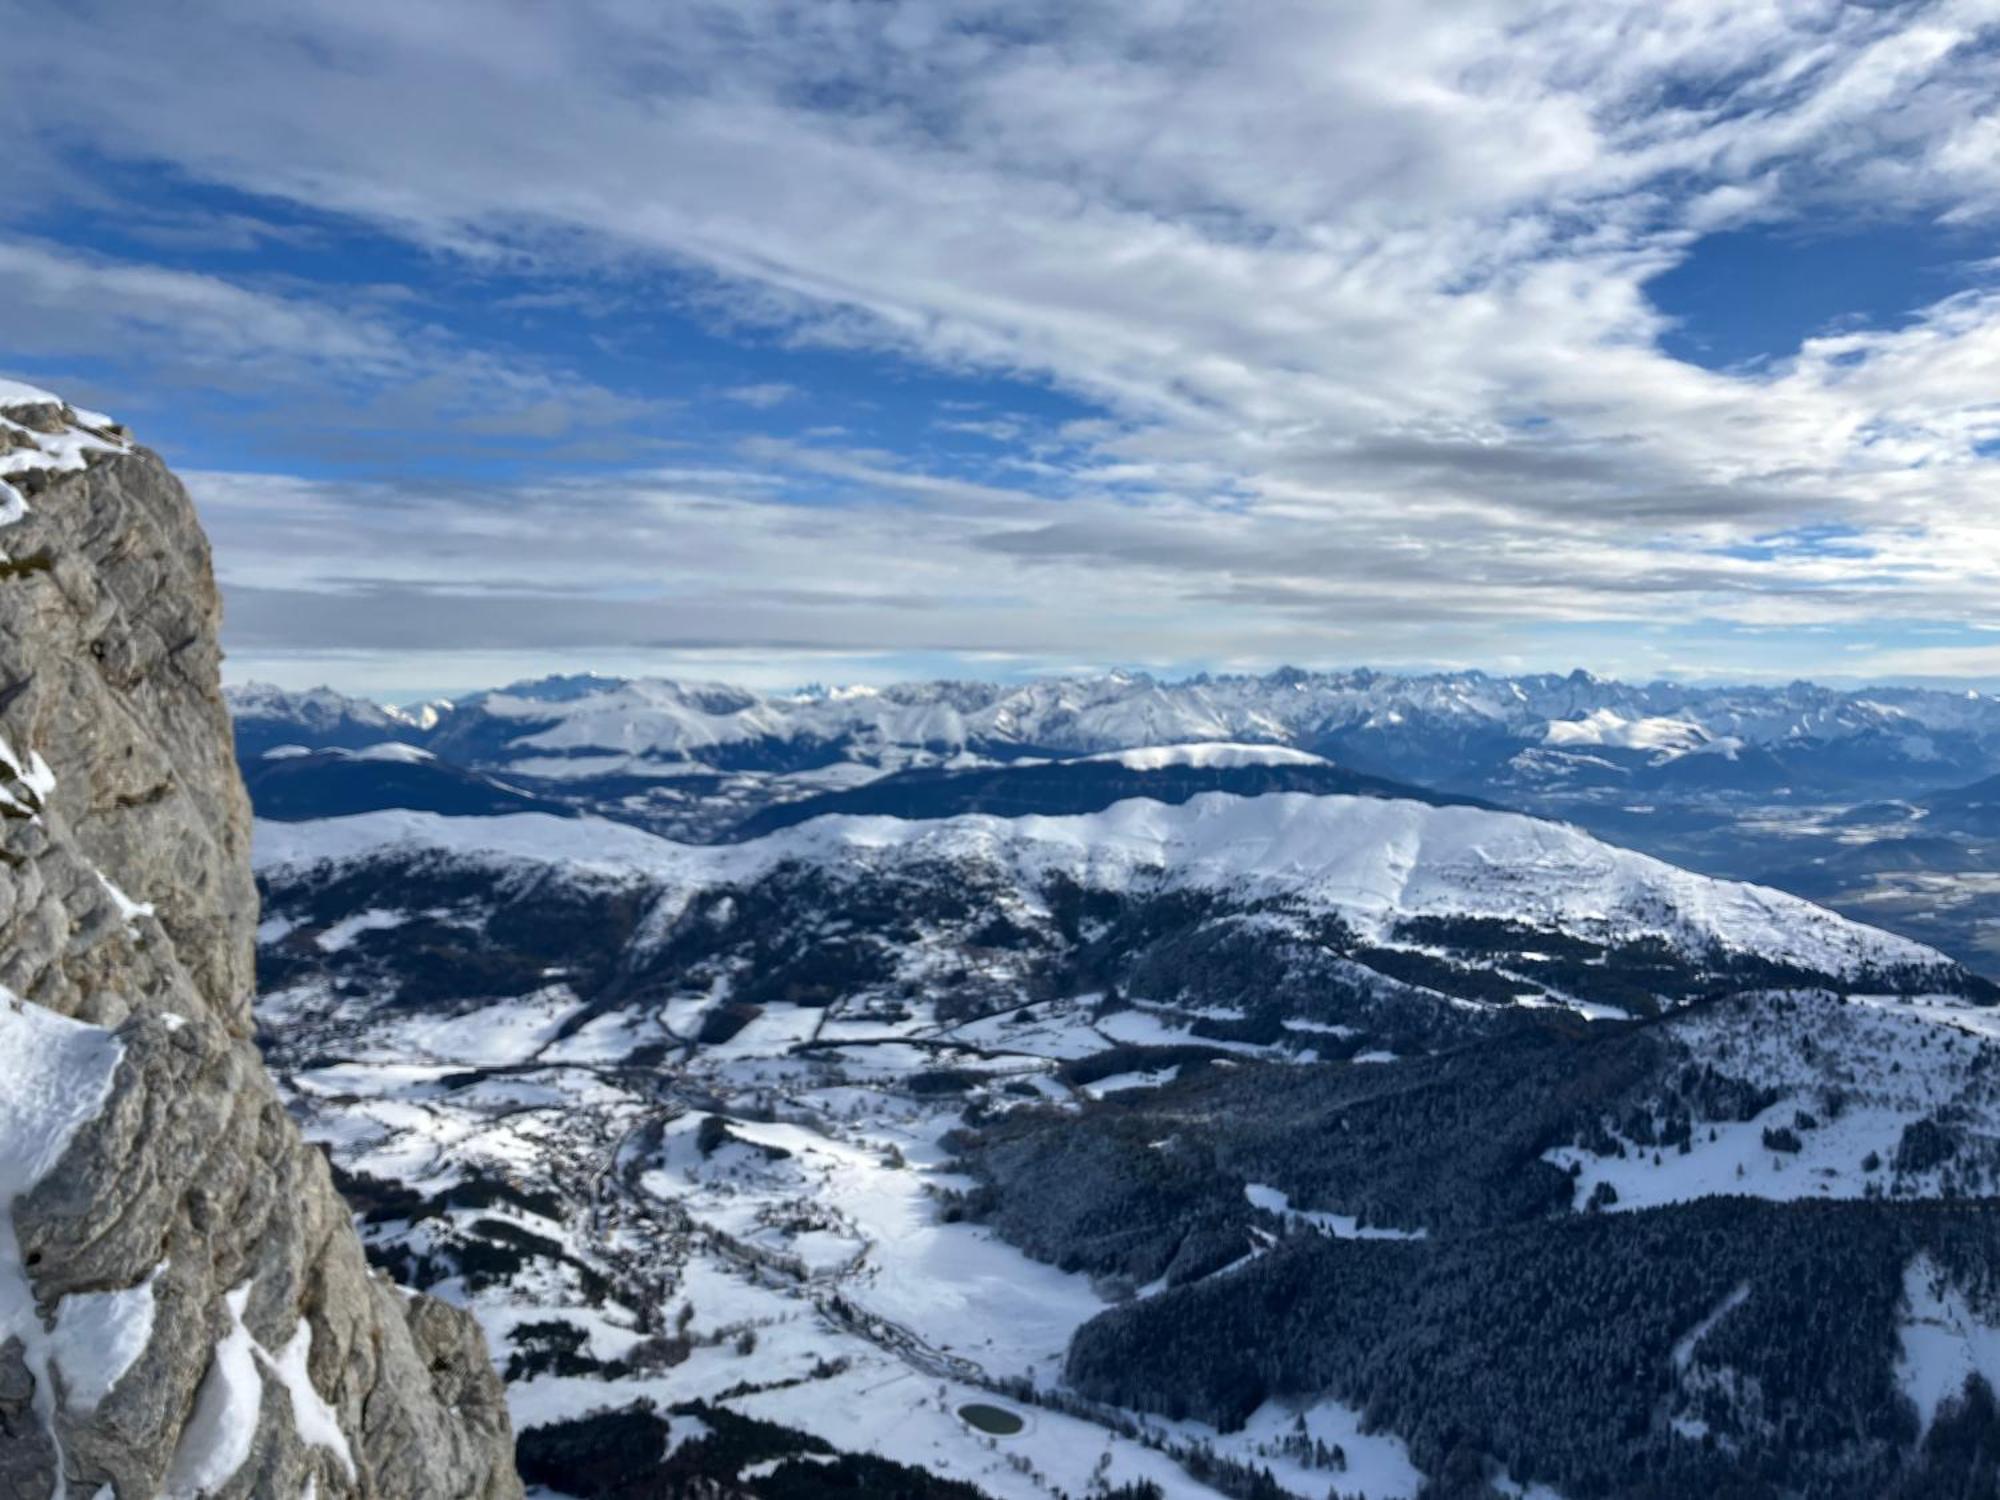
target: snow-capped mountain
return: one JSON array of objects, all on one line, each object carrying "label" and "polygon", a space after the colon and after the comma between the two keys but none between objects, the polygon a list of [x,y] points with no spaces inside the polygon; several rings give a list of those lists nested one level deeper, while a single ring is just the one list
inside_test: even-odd
[{"label": "snow-capped mountain", "polygon": [[[1330,921],[1356,944],[1431,957],[1456,947],[1403,939],[1429,923],[1499,924],[1526,947],[1541,933],[1606,949],[1651,945],[1687,965],[1767,964],[1817,981],[1925,990],[1966,988],[1971,978],[1932,949],[1857,924],[1777,891],[1699,876],[1602,843],[1573,828],[1509,813],[1388,798],[1276,793],[1249,798],[1209,792],[1177,806],[1137,797],[1096,813],[1068,817],[975,815],[917,821],[880,817],[821,817],[762,839],[726,846],[683,845],[595,819],[447,818],[416,812],[387,812],[314,823],[267,823],[260,831],[260,860],[267,871],[308,872],[321,862],[426,855],[562,865],[646,882],[655,888],[652,924],[676,924],[702,893],[759,886],[780,871],[845,886],[953,883],[959,891],[987,893],[977,915],[1042,926],[1054,921],[1050,891],[1083,891],[1118,901],[1152,902],[1192,893],[1232,910],[1286,910],[1308,923]],[[1583,975],[1573,995],[1558,988],[1554,1001],[1604,1009]]]},{"label": "snow-capped mountain", "polygon": [[417,742],[437,724],[437,708],[429,704],[409,711],[339,694],[324,688],[300,692],[285,691],[267,684],[254,683],[227,688],[226,697],[235,729],[239,756],[247,763],[278,747],[293,746],[312,749],[360,748],[385,742]]},{"label": "snow-capped mountain", "polygon": [[289,720],[300,744],[319,745],[353,725],[372,723],[380,738],[416,735],[446,758],[551,779],[684,775],[688,768],[798,770],[846,760],[891,767],[958,756],[1078,755],[1174,743],[1233,742],[1282,745],[1327,755],[1359,769],[1466,791],[1510,785],[1528,791],[1592,778],[1639,788],[1684,774],[1759,791],[1787,776],[1821,786],[1944,785],[2000,770],[2000,700],[1986,694],[1904,689],[1839,691],[1813,686],[1703,688],[1670,683],[1627,685],[1579,673],[1506,678],[1471,672],[1403,677],[1372,672],[1308,673],[1289,669],[1260,677],[1201,677],[1172,683],[1126,674],[1009,685],[951,681],[768,696],[718,684],[566,677],[478,694],[441,709],[427,731],[406,716],[325,693],[286,695],[267,689],[241,689],[236,712],[262,735]]}]

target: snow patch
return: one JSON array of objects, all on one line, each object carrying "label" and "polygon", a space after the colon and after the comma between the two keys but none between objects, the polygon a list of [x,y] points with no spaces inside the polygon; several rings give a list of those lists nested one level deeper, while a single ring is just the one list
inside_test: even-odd
[{"label": "snow patch", "polygon": [[1899,1387],[1917,1409],[1921,1430],[1927,1432],[1943,1407],[1961,1395],[1969,1379],[1977,1373],[1994,1391],[2000,1391],[2000,1326],[1974,1312],[1965,1295],[1926,1254],[1919,1254],[1906,1266],[1904,1278],[1904,1317],[1899,1329],[1900,1355],[1895,1369]]},{"label": "snow patch", "polygon": [[1255,766],[1286,765],[1307,765],[1324,766],[1333,764],[1323,757],[1284,746],[1225,742],[1205,742],[1188,744],[1154,746],[1105,752],[1079,757],[1080,762],[1113,763],[1135,770],[1154,771],[1176,767],[1221,768],[1231,769]]},{"label": "snow patch", "polygon": [[1306,1225],[1343,1239],[1368,1239],[1413,1241],[1427,1238],[1427,1230],[1407,1230],[1375,1226],[1362,1226],[1356,1216],[1291,1208],[1287,1193],[1265,1184],[1245,1184],[1245,1196],[1252,1206],[1269,1213],[1289,1223]]},{"label": "snow patch", "polygon": [[153,903],[135,901],[101,871],[93,868],[93,872],[100,884],[112,900],[129,932],[134,930],[134,925],[139,918],[155,916],[155,907]]},{"label": "snow patch", "polygon": [[0,737],[0,770],[33,798],[33,805],[24,804],[15,796],[0,787],[0,803],[33,813],[46,804],[56,787],[56,778],[39,752],[30,751],[26,757],[19,756],[5,737]]},{"label": "snow patch", "polygon": [[65,1407],[74,1414],[88,1416],[114,1388],[140,1356],[151,1339],[156,1311],[154,1285],[169,1263],[163,1261],[137,1286],[112,1291],[70,1294],[59,1301],[51,1346],[54,1362],[62,1377]]},{"label": "snow patch", "polygon": [[330,925],[316,936],[315,942],[322,952],[331,953],[345,949],[363,932],[390,929],[404,924],[408,919],[408,913],[382,909],[369,909]]},{"label": "snow patch", "polygon": [[434,761],[437,757],[431,752],[416,746],[395,742],[383,742],[345,753],[345,758],[358,761],[365,761],[418,764]]},{"label": "snow patch", "polygon": [[292,1337],[274,1357],[259,1347],[256,1352],[261,1363],[277,1377],[289,1395],[295,1432],[303,1443],[331,1450],[351,1482],[358,1477],[348,1441],[333,1410],[312,1384],[309,1371],[312,1332],[308,1320],[301,1318]]},{"label": "snow patch", "polygon": [[256,1343],[242,1320],[253,1285],[247,1281],[224,1297],[230,1325],[215,1348],[167,1473],[162,1492],[168,1500],[196,1500],[221,1488],[240,1469],[252,1450],[262,1403],[263,1383],[259,1374]]},{"label": "snow patch", "polygon": [[1119,1072],[1081,1086],[1082,1092],[1092,1098],[1101,1098],[1114,1093],[1132,1090],[1164,1087],[1177,1079],[1181,1069],[1176,1065],[1159,1070]]},{"label": "snow patch", "polygon": [[[33,1406],[45,1430],[54,1434],[52,1364],[57,1342],[41,1320],[15,1229],[14,1205],[58,1163],[78,1128],[103,1110],[124,1048],[107,1029],[63,1017],[0,988],[0,1054],[8,1063],[0,1072],[0,1346],[18,1338],[34,1387]],[[57,1500],[64,1495],[59,1451]]]},{"label": "snow patch", "polygon": [[1551,721],[1545,729],[1544,742],[1553,746],[1596,746],[1668,752],[1670,756],[1694,752],[1705,747],[1711,738],[1700,726],[1685,719],[1669,717],[1642,717],[1629,720],[1610,708],[1600,708],[1577,719]]}]

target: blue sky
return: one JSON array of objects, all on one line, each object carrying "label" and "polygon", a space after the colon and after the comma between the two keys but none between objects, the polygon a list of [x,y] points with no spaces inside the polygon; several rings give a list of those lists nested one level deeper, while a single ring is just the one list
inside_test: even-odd
[{"label": "blue sky", "polygon": [[[394,325],[448,371],[454,358],[474,354],[535,379],[511,399],[485,390],[437,390],[421,426],[372,409],[381,394],[424,384],[420,361],[409,380],[388,385],[328,370],[303,402],[289,385],[264,390],[166,359],[135,358],[110,341],[83,357],[13,355],[16,369],[145,415],[148,442],[184,466],[249,471],[272,466],[300,477],[520,482],[540,474],[607,473],[665,456],[720,455],[756,437],[862,440],[956,474],[989,470],[1019,428],[1059,425],[1097,410],[1021,373],[949,368],[869,350],[802,346],[708,308],[703,285],[682,269],[661,266],[606,270],[440,256],[359,219],[90,158],[92,176],[117,191],[109,200],[50,199],[14,221],[17,232],[88,262],[143,265],[349,309]],[[357,426],[375,434],[366,444],[353,441]]]},{"label": "blue sky", "polygon": [[1945,298],[1993,283],[2000,244],[1988,223],[1941,223],[1930,217],[1901,217],[1875,222],[1842,216],[1831,221],[1754,226],[1706,235],[1694,241],[1682,259],[1645,286],[1648,298],[1674,322],[1659,341],[1666,353],[1712,369],[1751,368],[1792,357],[1807,339],[1835,331],[1900,330]]},{"label": "blue sky", "polygon": [[1992,5],[1721,4],[986,5],[938,0],[673,6],[211,0],[192,10],[86,2],[39,20],[1,57],[0,117],[17,142],[0,169],[0,368],[118,414],[184,472],[216,542],[234,674],[409,697],[565,668],[690,673],[765,683],[1140,666],[1163,672],[1305,664],[1569,668],[1628,675],[2000,678],[2000,233],[2000,70]]}]

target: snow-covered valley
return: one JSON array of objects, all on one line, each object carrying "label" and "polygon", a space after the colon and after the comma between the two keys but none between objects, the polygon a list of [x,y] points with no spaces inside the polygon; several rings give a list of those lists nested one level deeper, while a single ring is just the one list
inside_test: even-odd
[{"label": "snow-covered valley", "polygon": [[[1696,877],[1561,826],[1476,807],[1288,792],[1120,802],[1092,814],[820,817],[743,843],[694,846],[590,817],[452,817],[398,810],[257,827],[264,901],[262,1041],[309,1135],[330,1150],[379,1266],[477,1312],[506,1376],[526,1473],[560,1492],[582,1446],[648,1422],[685,1478],[733,1463],[732,1477],[883,1459],[992,1495],[1415,1495],[1437,1479],[1435,1440],[1386,1420],[1360,1385],[1314,1373],[1222,1406],[1103,1376],[1091,1351],[1164,1309],[1257,1287],[1319,1243],[1373,1256],[1465,1257],[1487,1240],[1511,1245],[1542,1216],[1613,1225],[1706,1202],[1977,1203],[2000,1187],[2000,1113],[1987,1068],[2000,1054],[1984,984],[1935,953],[1771,891]],[[1489,1449],[1481,1472],[1501,1493],[1569,1494],[1561,1464]],[[1748,1434],[1761,1418],[1733,1407],[1712,1420]],[[1422,1102],[1441,1090],[1459,1101],[1448,1121]]]}]

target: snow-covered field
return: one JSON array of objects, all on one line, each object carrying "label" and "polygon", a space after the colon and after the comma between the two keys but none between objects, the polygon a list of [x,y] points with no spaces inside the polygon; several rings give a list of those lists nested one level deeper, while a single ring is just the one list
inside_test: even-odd
[{"label": "snow-covered field", "polygon": [[[517,1427],[559,1421],[645,1397],[664,1406],[701,1399],[978,1485],[990,1495],[1028,1500],[1150,1478],[1175,1497],[1212,1495],[1162,1448],[1197,1444],[1264,1465],[1315,1497],[1337,1478],[1343,1494],[1408,1497],[1419,1480],[1393,1436],[1361,1434],[1354,1414],[1324,1402],[1303,1412],[1309,1433],[1344,1447],[1348,1466],[1336,1474],[1287,1457],[1298,1414],[1273,1410],[1233,1435],[1126,1414],[1154,1435],[1141,1442],[1085,1417],[997,1396],[987,1382],[1020,1379],[1054,1392],[1073,1330],[1110,1304],[1089,1279],[1032,1261],[982,1227],[952,1220],[940,1191],[970,1185],[948,1170],[941,1135],[958,1123],[959,1105],[914,1099],[896,1083],[925,1053],[863,1066],[802,1066],[789,1051],[819,1012],[775,1005],[725,1045],[698,1052],[675,1069],[671,1090],[723,1109],[728,1137],[701,1149],[706,1109],[671,1110],[655,1136],[638,1130],[656,1111],[648,1090],[600,1062],[630,1050],[629,1018],[608,1016],[551,1047],[547,1037],[567,1008],[559,990],[467,1011],[449,1022],[397,1017],[348,1040],[349,1060],[289,1074],[308,1131],[350,1169],[438,1194],[478,1173],[573,1189],[586,1169],[601,1172],[599,1192],[564,1222],[509,1207],[454,1208],[391,1236],[420,1251],[479,1218],[498,1218],[558,1245],[575,1266],[536,1261],[496,1285],[451,1279],[429,1288],[473,1307],[504,1363],[518,1329],[557,1320],[582,1330],[593,1359],[624,1360],[662,1318],[694,1341],[686,1357],[663,1371],[532,1375],[509,1385]],[[1082,1003],[1051,1012],[1011,1038],[1030,1068],[1034,1046],[1048,1044],[1041,1067],[1106,1044]],[[309,1050],[314,1026],[353,1020],[329,995],[295,991],[266,1001]],[[980,1432],[958,1413],[981,1400],[1017,1412],[1027,1425],[1012,1438]],[[576,1265],[611,1274],[623,1291],[593,1297]],[[1133,1036],[1176,1035],[1143,1012],[1123,1019]],[[504,1069],[467,1085],[462,1066]],[[645,1275],[620,1278],[621,1264],[638,1255]],[[1070,1093],[1041,1071],[1053,1098]]]},{"label": "snow-covered field", "polygon": [[[1748,1119],[1699,1121],[1686,1149],[1621,1141],[1621,1154],[1606,1156],[1574,1146],[1557,1147],[1545,1159],[1574,1174],[1576,1207],[1584,1207],[1606,1184],[1616,1194],[1613,1211],[1633,1211],[1715,1195],[1740,1194],[1776,1200],[1938,1196],[1948,1185],[1967,1194],[2000,1189],[2000,1012],[1954,1000],[1805,994],[1776,997],[1756,1007],[1733,1005],[1673,1016],[1662,1029],[1716,1074],[1770,1091],[1776,1100]],[[1951,1121],[1958,1143],[1945,1161],[1903,1155],[1906,1131],[1940,1119]]]},{"label": "snow-covered field", "polygon": [[1978,1375],[1991,1389],[2000,1390],[2000,1328],[1974,1314],[1964,1293],[1927,1256],[1919,1255],[1905,1269],[1904,1317],[1899,1336],[1898,1382],[1917,1410],[1920,1425],[1927,1430],[1944,1404],[1959,1397],[1971,1376]]}]

